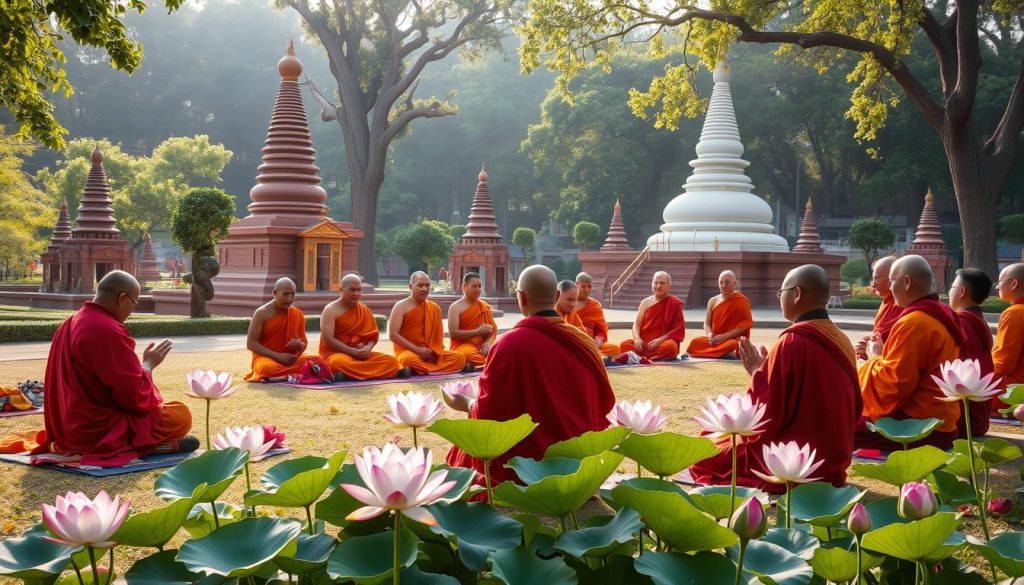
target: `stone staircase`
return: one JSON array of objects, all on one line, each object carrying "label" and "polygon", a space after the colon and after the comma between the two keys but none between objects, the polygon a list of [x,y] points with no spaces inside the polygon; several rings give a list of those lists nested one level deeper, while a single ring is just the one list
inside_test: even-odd
[{"label": "stone staircase", "polygon": [[[640,264],[611,300],[608,306],[614,309],[635,310],[644,299],[652,294],[650,286],[654,273],[664,269],[658,261],[659,253],[653,252],[648,259]],[[672,276],[672,293],[684,301],[686,308],[692,308],[700,305],[701,301],[691,301],[691,293],[696,293],[695,286],[699,265],[693,264],[682,267],[674,266],[667,270]]]}]

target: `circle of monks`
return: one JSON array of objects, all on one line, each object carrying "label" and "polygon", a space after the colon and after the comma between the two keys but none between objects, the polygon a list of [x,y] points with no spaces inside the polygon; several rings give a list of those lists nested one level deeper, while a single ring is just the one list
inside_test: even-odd
[{"label": "circle of monks", "polygon": [[[812,264],[790,270],[776,291],[787,326],[770,348],[757,347],[748,339],[754,323],[750,303],[730,270],[719,275],[719,294],[708,300],[702,333],[682,349],[685,332],[682,301],[672,294],[671,275],[659,271],[653,276],[650,296],[640,302],[629,338],[619,345],[611,343],[601,303],[591,297],[592,278],[585,273],[562,283],[545,266],[530,266],[521,273],[515,294],[524,317],[499,337],[491,306],[481,298],[481,278],[472,272],[464,275],[461,298],[448,309],[449,346],[445,347],[441,308],[429,298],[432,281],[420,271],[410,277],[410,295],[394,305],[386,327],[394,352],[375,351],[380,337],[375,316],[361,301],[363,281],[356,274],[344,277],[339,298],[323,308],[318,351],[307,351],[304,314],[294,305],[296,285],[286,277],[275,283],[272,300],[255,311],[246,340],[253,357],[248,381],[299,383],[379,379],[482,370],[478,397],[468,416],[505,421],[527,412],[539,426],[533,433],[490,467],[495,482],[516,478],[503,464],[516,455],[540,459],[550,444],[605,427],[615,401],[606,368],[610,365],[702,358],[736,360],[750,375],[749,394],[766,407],[764,432],[738,444],[739,484],[778,492],[782,486],[765,483],[751,471],[764,469],[761,445],[794,440],[817,450],[822,480],[842,485],[855,449],[891,451],[901,446],[869,430],[866,423],[883,418],[937,418],[943,422],[922,442],[948,450],[964,430],[959,403],[940,400],[941,393],[932,377],[944,361],[978,359],[984,376],[992,372],[1005,385],[1024,382],[1024,263],[1003,268],[996,285],[999,297],[1013,304],[1001,314],[995,340],[979,306],[992,290],[992,280],[979,270],[960,269],[949,289],[949,304],[940,302],[929,263],[918,255],[879,258],[873,265],[871,285],[882,299],[871,333],[855,343],[829,318],[830,284],[826,271]],[[30,452],[77,458],[83,465],[118,466],[146,454],[186,449],[192,417],[183,403],[163,400],[150,375],[171,349],[171,341],[150,344],[138,360],[134,342],[123,325],[138,301],[139,285],[129,274],[115,270],[100,281],[95,297],[61,325],[52,341],[45,377],[45,429],[11,434],[0,441],[0,452]],[[690,468],[693,479],[702,484],[729,484],[732,455],[727,441],[719,454]],[[972,433],[985,435],[991,415],[1004,406],[996,400],[972,404],[969,414]],[[482,463],[453,448],[446,462],[483,471]]]}]

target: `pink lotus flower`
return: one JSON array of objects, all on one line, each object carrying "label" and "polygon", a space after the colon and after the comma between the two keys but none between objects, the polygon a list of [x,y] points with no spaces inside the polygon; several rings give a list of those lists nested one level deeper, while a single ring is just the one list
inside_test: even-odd
[{"label": "pink lotus flower", "polygon": [[638,434],[651,434],[659,432],[668,419],[662,415],[662,406],[652,407],[651,401],[641,401],[631,402],[624,400],[620,400],[615,405],[613,409],[606,417],[613,426],[620,426],[628,428]]},{"label": "pink lotus flower", "polygon": [[436,525],[437,521],[425,507],[442,497],[456,485],[457,481],[446,481],[447,471],[441,470],[431,473],[432,453],[425,448],[414,448],[405,453],[394,444],[388,443],[381,449],[371,447],[364,449],[362,457],[355,455],[355,466],[366,487],[350,484],[340,485],[349,495],[366,505],[350,513],[345,519],[351,521],[368,520],[388,511],[397,511],[414,520],[429,525]]},{"label": "pink lotus flower", "polygon": [[753,472],[767,482],[785,484],[813,482],[819,479],[810,477],[824,462],[824,460],[815,462],[816,450],[812,450],[809,445],[800,446],[794,440],[786,443],[773,443],[763,446],[763,457],[768,475],[753,469]]},{"label": "pink lotus flower", "polygon": [[388,403],[392,412],[384,416],[385,420],[402,428],[409,427],[416,428],[429,425],[441,415],[444,409],[444,405],[428,393],[408,392],[388,396]]},{"label": "pink lotus flower", "polygon": [[755,497],[750,497],[739,506],[732,515],[729,521],[729,526],[739,537],[743,541],[759,539],[767,533],[767,519],[760,501]]},{"label": "pink lotus flower", "polygon": [[284,446],[286,436],[283,431],[279,431],[275,425],[263,425],[264,437],[264,442],[273,441],[273,444],[270,450],[274,450]]},{"label": "pink lotus flower", "polygon": [[935,515],[938,507],[935,495],[926,481],[920,482],[909,482],[902,485],[897,506],[898,515],[909,520],[917,520]]},{"label": "pink lotus flower", "polygon": [[1024,422],[1024,403],[1015,407],[1012,411],[1012,415],[1015,419],[1019,421]]},{"label": "pink lotus flower", "polygon": [[474,383],[466,381],[454,381],[446,383],[441,386],[441,394],[446,404],[452,409],[463,412],[469,412],[477,399],[479,391]]},{"label": "pink lotus flower", "polygon": [[45,524],[57,537],[44,536],[46,540],[58,544],[75,547],[82,546],[90,546],[94,548],[107,548],[116,544],[110,539],[127,517],[129,506],[128,501],[121,503],[118,495],[112,499],[106,491],[101,490],[92,501],[81,492],[69,492],[64,496],[57,496],[54,506],[42,504],[42,516]]},{"label": "pink lotus flower", "polygon": [[709,437],[714,438],[735,435],[747,437],[758,434],[764,430],[760,428],[768,422],[764,417],[766,406],[760,403],[754,403],[750,395],[746,393],[738,393],[730,395],[719,395],[716,400],[706,399],[706,406],[701,408],[702,416],[694,418],[704,429],[710,432]]},{"label": "pink lotus flower", "polygon": [[249,462],[257,462],[265,458],[272,449],[275,443],[274,439],[266,439],[264,427],[254,426],[247,426],[243,427],[227,427],[222,434],[218,433],[213,441],[213,448],[222,449],[233,447],[249,452]]},{"label": "pink lotus flower", "polygon": [[987,510],[990,514],[1001,516],[1010,513],[1013,509],[1013,503],[1010,499],[1004,498],[994,498],[988,503]]},{"label": "pink lotus flower", "polygon": [[999,394],[1002,390],[997,387],[999,380],[993,381],[994,372],[982,377],[980,364],[978,360],[957,360],[941,364],[939,368],[940,376],[931,375],[944,396],[937,399],[951,402],[963,400],[968,400],[976,402],[984,402]]},{"label": "pink lotus flower", "polygon": [[860,536],[872,530],[872,521],[863,503],[857,502],[851,510],[847,519],[847,529],[856,536]]},{"label": "pink lotus flower", "polygon": [[226,372],[220,373],[212,371],[203,371],[197,370],[186,374],[186,379],[191,389],[186,394],[192,397],[210,400],[216,400],[225,398],[237,391],[238,387],[232,385],[232,375]]}]

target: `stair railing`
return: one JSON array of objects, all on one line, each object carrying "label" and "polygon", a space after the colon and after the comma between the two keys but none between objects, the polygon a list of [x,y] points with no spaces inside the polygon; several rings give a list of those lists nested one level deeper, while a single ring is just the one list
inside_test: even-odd
[{"label": "stair railing", "polygon": [[650,258],[650,249],[647,245],[627,267],[619,278],[612,283],[609,295],[609,307],[613,306],[615,295],[618,294],[623,287],[632,280],[637,271],[644,267]]}]

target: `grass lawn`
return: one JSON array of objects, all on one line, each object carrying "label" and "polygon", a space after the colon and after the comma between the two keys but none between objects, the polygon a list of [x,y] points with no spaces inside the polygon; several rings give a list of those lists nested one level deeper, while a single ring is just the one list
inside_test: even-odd
[{"label": "grass lawn", "polygon": [[[418,381],[403,385],[374,386],[345,390],[302,390],[243,383],[240,391],[227,400],[213,403],[211,426],[215,431],[229,425],[274,424],[286,432],[294,457],[311,454],[325,456],[339,449],[359,450],[368,445],[380,445],[399,434],[404,444],[412,442],[409,431],[397,431],[383,420],[387,395],[406,389],[437,392],[438,381]],[[692,420],[705,396],[745,390],[749,379],[739,362],[693,364],[688,366],[639,368],[613,371],[609,374],[618,399],[649,399],[662,405],[669,419],[668,430],[696,434],[699,426]],[[92,497],[100,488],[127,498],[135,509],[151,509],[161,504],[151,491],[158,471],[130,474],[101,480],[22,466],[0,463],[0,501],[4,501],[0,537],[16,535],[38,520],[40,503],[52,503],[56,495],[78,489]],[[248,371],[249,353],[244,351],[229,351],[204,354],[173,353],[153,374],[166,399],[186,402],[192,409],[195,420],[193,435],[203,437],[203,402],[186,397],[185,372],[199,368],[232,371],[238,380]],[[9,384],[29,378],[41,379],[45,360],[4,362],[0,384]],[[1020,459],[995,470],[992,480],[996,497],[1012,497],[1013,489],[1020,485]],[[0,419],[0,434],[43,426],[42,415]],[[442,459],[449,445],[434,434],[421,433],[421,442],[435,450],[435,461]],[[872,490],[869,496],[896,495],[895,490],[883,484],[853,479],[852,484]],[[245,481],[238,480],[221,500],[240,503]],[[119,554],[121,571],[130,565],[132,555],[142,557],[152,551],[127,549]],[[253,464],[254,482],[261,472],[283,459],[277,458]],[[1016,445],[1024,443],[1024,432],[1018,427],[994,427],[994,431],[1017,433]],[[754,341],[769,344],[778,331],[757,331]],[[980,535],[980,523],[976,518],[968,520],[967,530]],[[612,342],[624,339],[627,331],[612,331]],[[994,523],[996,532],[1008,528],[997,519]],[[382,342],[381,350],[390,351],[388,342]],[[631,471],[632,463],[627,463],[622,471]],[[535,364],[531,367],[544,367],[558,364]]]}]

